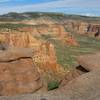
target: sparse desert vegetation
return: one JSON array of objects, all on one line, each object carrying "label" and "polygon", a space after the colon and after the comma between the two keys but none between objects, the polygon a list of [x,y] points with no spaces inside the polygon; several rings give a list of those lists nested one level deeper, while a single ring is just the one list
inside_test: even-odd
[{"label": "sparse desert vegetation", "polygon": [[[9,13],[5,15],[0,16],[0,69],[1,67],[0,74],[0,79],[2,82],[0,83],[0,87],[3,87],[0,92],[0,95],[8,95],[6,96],[12,95],[30,93],[40,93],[44,92],[48,93],[48,91],[52,92],[57,91],[59,92],[60,88],[63,89],[64,85],[66,87],[70,82],[74,80],[84,74],[89,72],[90,71],[84,68],[88,68],[85,66],[87,63],[84,65],[81,59],[80,63],[77,59],[81,56],[84,56],[88,54],[94,54],[100,51],[100,18],[98,17],[90,17],[75,15],[69,15],[58,13],[35,13],[29,12],[25,13]],[[73,85],[69,86],[70,87]]]}]

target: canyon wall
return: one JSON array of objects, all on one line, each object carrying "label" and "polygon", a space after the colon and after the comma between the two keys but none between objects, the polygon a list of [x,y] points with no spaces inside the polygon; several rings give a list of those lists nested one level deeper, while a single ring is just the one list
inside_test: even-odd
[{"label": "canyon wall", "polygon": [[[0,66],[1,70],[0,77],[0,81],[2,81],[0,84],[0,88],[1,90],[0,95],[13,95],[17,94],[30,93],[35,91],[41,87],[42,85],[41,80],[46,80],[43,78],[52,75],[50,74],[54,75],[56,75],[55,74],[60,76],[64,75],[64,69],[58,64],[57,63],[56,53],[54,47],[50,42],[38,40],[31,36],[33,35],[30,34],[22,33],[18,32],[20,33],[12,33],[4,34],[0,34]],[[29,54],[28,51],[24,48],[27,48],[32,51]],[[34,69],[32,70],[35,66],[36,70]],[[22,72],[19,74],[20,70]],[[45,84],[47,84],[46,81]],[[28,52],[28,55],[25,54],[27,54]],[[8,47],[8,51],[7,49]],[[20,65],[20,69],[19,67]],[[44,75],[45,73],[45,77]],[[44,85],[44,82],[43,83]]]},{"label": "canyon wall", "polygon": [[11,47],[26,48],[31,48],[33,51],[33,59],[36,64],[38,64],[38,65],[40,69],[48,72],[49,71],[54,72],[58,72],[57,69],[58,71],[59,67],[57,63],[57,60],[55,50],[53,44],[49,43],[51,42],[38,40],[31,35],[33,34],[28,34],[23,32],[23,33],[18,32],[16,33],[0,34],[0,38],[1,44],[3,44],[10,45]]},{"label": "canyon wall", "polygon": [[[0,75],[1,75],[0,79],[3,83],[0,84],[1,91],[0,94],[3,95],[12,95],[26,93],[34,92],[42,86],[41,80],[45,80],[44,77],[49,77],[51,78],[50,81],[55,79],[59,79],[60,82],[63,76],[64,78],[65,72],[65,71],[63,67],[57,63],[56,51],[55,50],[54,46],[51,42],[41,39],[43,38],[38,39],[34,37],[36,36],[47,35],[51,35],[53,39],[58,39],[62,42],[67,44],[65,45],[77,45],[77,43],[70,33],[71,32],[66,32],[65,28],[61,25],[58,25],[54,24],[56,25],[41,26],[32,27],[28,28],[28,27],[17,29],[19,30],[8,30],[5,32],[1,32],[0,37],[0,51],[1,55],[0,64],[1,69],[3,65],[4,69],[0,70],[2,71]],[[25,49],[21,50],[23,48],[27,48],[31,50],[31,54],[24,56],[25,52],[27,52]],[[34,67],[37,69],[31,71],[30,67]],[[18,70],[22,71],[21,75],[17,72],[16,72],[17,70],[20,71]],[[9,77],[10,80],[5,80]],[[11,50],[6,50],[8,48]],[[14,48],[16,47],[17,48],[16,50]],[[15,50],[14,53],[13,50]],[[17,50],[17,53],[15,52]],[[20,55],[24,54],[23,55],[23,56]],[[19,65],[20,67],[20,68],[18,67]],[[13,56],[14,58],[11,57]],[[6,69],[5,67],[6,65]],[[6,72],[7,70],[7,74]],[[25,73],[25,77],[24,76]],[[31,78],[30,76],[31,74]]]},{"label": "canyon wall", "polygon": [[66,28],[68,28],[79,34],[83,34],[88,35],[94,37],[99,37],[100,35],[100,24],[98,23],[89,22],[75,21],[67,21],[69,22],[64,24]]}]

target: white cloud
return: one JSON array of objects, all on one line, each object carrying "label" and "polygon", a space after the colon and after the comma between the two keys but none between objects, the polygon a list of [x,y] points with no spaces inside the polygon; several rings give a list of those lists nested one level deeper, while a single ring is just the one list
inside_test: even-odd
[{"label": "white cloud", "polygon": [[98,16],[98,15],[91,13],[87,13],[83,15],[87,16]]},{"label": "white cloud", "polygon": [[88,7],[86,8],[91,7],[97,7],[95,8],[99,7],[100,9],[100,1],[98,0],[86,0],[88,1],[82,0],[60,0],[56,1],[48,2],[36,4],[28,5],[22,6],[25,8],[30,8],[28,7],[35,8],[51,8],[64,7],[81,7],[85,8]]},{"label": "white cloud", "polygon": [[[13,5],[9,7],[8,5],[8,7],[4,7],[0,8],[0,12],[2,13],[6,12],[4,13],[11,12],[17,12],[32,11],[43,11],[47,10],[45,11],[49,10],[50,12],[50,9],[54,9],[58,8],[61,9],[59,8],[64,8],[68,9],[72,7],[73,8],[79,8],[80,11],[80,8],[85,9],[89,10],[87,9],[89,8],[90,10],[90,8],[94,9],[98,9],[99,8],[100,10],[100,0],[56,0],[58,1],[54,1],[41,3],[36,4],[24,5],[15,6]],[[0,0],[1,1],[9,1],[7,0]],[[17,1],[21,1],[19,0],[14,0]],[[100,11],[99,9],[98,11]]]}]

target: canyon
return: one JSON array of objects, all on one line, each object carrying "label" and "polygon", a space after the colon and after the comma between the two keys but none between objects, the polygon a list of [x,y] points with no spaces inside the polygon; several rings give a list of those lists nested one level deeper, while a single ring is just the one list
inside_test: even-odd
[{"label": "canyon", "polygon": [[[25,18],[21,17],[24,15],[20,13],[20,17],[15,18],[14,19],[12,15],[15,13],[10,13],[10,14],[2,16],[0,16],[0,95],[3,96],[13,96],[18,95],[27,94],[26,97],[31,98],[28,100],[32,100],[33,96],[38,95],[36,96],[43,94],[45,99],[46,94],[48,96],[47,100],[51,99],[48,97],[52,96],[53,97],[57,92],[58,98],[62,93],[69,100],[81,100],[80,97],[81,93],[87,93],[85,89],[91,90],[91,88],[94,84],[94,88],[93,90],[97,89],[98,91],[97,86],[99,89],[99,85],[95,86],[93,81],[94,79],[97,84],[99,83],[97,75],[99,75],[99,56],[100,46],[100,39],[99,41],[100,33],[100,20],[95,21],[95,20],[90,21],[89,18],[82,17],[77,20],[76,19],[63,14],[53,15],[51,16],[50,14],[44,15],[39,14],[36,18],[30,17],[29,16],[30,19]],[[30,13],[26,13],[26,15],[30,15]],[[81,85],[83,86],[81,91]],[[21,98],[21,95],[20,97],[18,96],[17,98]],[[76,99],[71,99],[71,98],[75,98]],[[91,84],[90,86],[87,84]],[[12,98],[9,97],[11,100]],[[42,100],[41,97],[39,98]],[[9,15],[10,17],[7,16]],[[90,77],[93,76],[92,78]],[[48,91],[51,90],[53,91]],[[92,93],[91,91],[90,94]],[[86,97],[85,95],[84,98]]]},{"label": "canyon", "polygon": [[88,22],[77,22],[73,21],[68,23],[70,24],[65,26],[67,26],[75,31],[80,34],[83,34],[88,35],[94,37],[99,37],[100,33],[100,23],[90,22],[92,23]]}]

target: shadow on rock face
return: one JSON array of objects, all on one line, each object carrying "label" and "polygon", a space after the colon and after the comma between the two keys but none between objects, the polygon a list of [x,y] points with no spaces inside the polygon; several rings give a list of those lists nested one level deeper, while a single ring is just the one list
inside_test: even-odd
[{"label": "shadow on rock face", "polygon": [[88,71],[83,67],[80,65],[78,66],[73,70],[72,70],[68,73],[66,74],[64,79],[62,81],[60,85],[60,87],[62,87],[67,84],[71,81],[77,78],[78,77],[79,77],[83,74],[90,72]]},{"label": "shadow on rock face", "polygon": [[2,43],[0,43],[0,50],[7,50],[8,46],[8,44]]},{"label": "shadow on rock face", "polygon": [[86,73],[90,71],[88,71],[80,65],[75,68],[83,73]]}]

